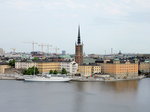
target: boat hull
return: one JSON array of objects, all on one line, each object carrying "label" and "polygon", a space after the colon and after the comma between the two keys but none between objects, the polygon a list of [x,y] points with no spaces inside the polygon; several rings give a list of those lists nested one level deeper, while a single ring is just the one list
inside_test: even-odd
[{"label": "boat hull", "polygon": [[70,78],[65,78],[61,77],[57,78],[44,78],[40,77],[42,78],[28,78],[24,79],[25,81],[36,82],[67,82],[71,80]]}]

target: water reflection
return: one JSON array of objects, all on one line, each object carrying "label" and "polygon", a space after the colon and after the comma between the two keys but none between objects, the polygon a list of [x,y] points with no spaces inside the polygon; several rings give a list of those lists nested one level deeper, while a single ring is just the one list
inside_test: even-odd
[{"label": "water reflection", "polygon": [[73,107],[75,112],[82,112],[83,110],[83,108],[82,108],[84,104],[85,100],[84,101],[85,98],[86,97],[79,92],[83,92],[85,88],[84,86],[86,86],[82,83],[74,83],[76,84],[76,88],[77,92],[75,95],[74,100],[75,102],[73,103],[75,103]]},{"label": "water reflection", "polygon": [[106,83],[106,86],[111,87],[114,91],[119,92],[126,92],[131,91],[129,92],[133,91],[131,92],[136,92],[138,88],[138,81],[136,80],[134,81],[126,81],[114,82],[110,82]]},{"label": "water reflection", "polygon": [[[75,112],[84,112],[84,110],[92,111],[92,109],[97,109],[98,111],[101,107],[102,108],[106,111],[111,111],[110,108],[107,108],[107,105],[112,106],[110,107],[114,109],[114,112],[117,110],[116,106],[118,106],[118,108],[123,108],[130,107],[131,104],[135,102],[132,101],[135,101],[137,96],[138,82],[139,81],[122,81],[118,82],[74,82],[75,89],[76,93],[74,95],[74,101],[73,105],[74,109]],[[129,102],[126,104],[120,104],[120,102],[124,103],[125,102]]]},{"label": "water reflection", "polygon": [[131,91],[129,92],[133,91],[131,92],[136,92],[138,88],[138,81],[136,80],[132,81],[126,81],[110,82],[78,82],[74,83],[76,87],[76,90],[80,92],[87,92],[87,91],[91,92],[93,91],[89,91],[92,90],[102,92],[109,91],[122,92],[126,92]]},{"label": "water reflection", "polygon": [[81,82],[59,83],[37,83],[39,82],[30,83],[18,81],[0,81],[0,89],[2,90],[0,93],[0,110],[3,112],[94,112],[130,112],[150,112],[150,105],[149,107],[150,101],[150,79],[142,79],[144,80],[136,81],[131,81],[109,82]]}]

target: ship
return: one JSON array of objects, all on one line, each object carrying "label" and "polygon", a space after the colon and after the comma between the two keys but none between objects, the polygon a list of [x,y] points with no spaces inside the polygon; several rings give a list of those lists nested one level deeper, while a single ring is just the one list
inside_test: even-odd
[{"label": "ship", "polygon": [[37,82],[66,82],[71,81],[71,78],[70,77],[62,76],[56,76],[47,75],[43,76],[35,76],[29,77],[24,79],[24,81]]}]

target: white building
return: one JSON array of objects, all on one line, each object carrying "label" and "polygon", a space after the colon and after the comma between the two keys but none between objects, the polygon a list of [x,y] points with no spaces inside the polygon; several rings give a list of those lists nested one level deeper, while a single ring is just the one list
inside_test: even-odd
[{"label": "white building", "polygon": [[12,58],[17,58],[21,57],[21,54],[15,53],[5,53],[5,57]]},{"label": "white building", "polygon": [[18,69],[27,69],[31,67],[37,67],[37,63],[35,62],[16,62],[15,64],[15,68]]},{"label": "white building", "polygon": [[66,69],[67,72],[72,75],[77,73],[78,68],[78,64],[74,61],[70,62],[61,62],[61,69],[64,69],[62,68]]},{"label": "white building", "polygon": [[33,57],[30,55],[32,54],[30,54],[19,52],[17,53],[12,52],[8,53],[5,53],[5,57],[12,58],[24,58],[25,59]]},{"label": "white building", "polygon": [[0,49],[0,56],[2,56],[6,53],[5,52],[1,47]]}]

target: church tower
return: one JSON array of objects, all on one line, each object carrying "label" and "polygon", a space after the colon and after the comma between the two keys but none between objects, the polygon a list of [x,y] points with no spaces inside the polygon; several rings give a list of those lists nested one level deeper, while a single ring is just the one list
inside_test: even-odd
[{"label": "church tower", "polygon": [[83,64],[83,44],[81,43],[80,30],[80,26],[78,26],[78,34],[77,43],[75,45],[75,62],[79,64],[79,65]]}]

